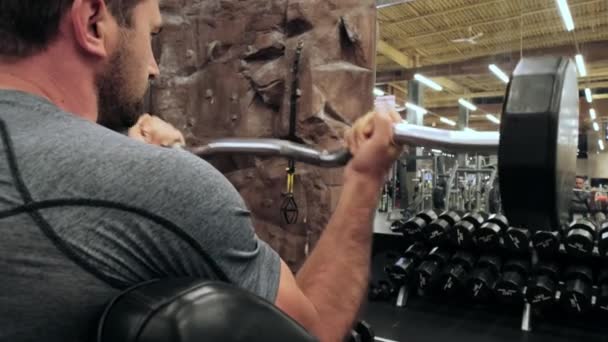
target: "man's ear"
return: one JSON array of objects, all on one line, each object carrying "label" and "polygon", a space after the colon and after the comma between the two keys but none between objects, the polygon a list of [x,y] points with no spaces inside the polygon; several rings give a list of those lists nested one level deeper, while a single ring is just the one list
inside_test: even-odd
[{"label": "man's ear", "polygon": [[106,57],[109,55],[108,46],[111,44],[110,39],[116,35],[118,25],[107,8],[105,0],[74,0],[70,13],[73,30],[77,44],[85,51],[98,57]]}]

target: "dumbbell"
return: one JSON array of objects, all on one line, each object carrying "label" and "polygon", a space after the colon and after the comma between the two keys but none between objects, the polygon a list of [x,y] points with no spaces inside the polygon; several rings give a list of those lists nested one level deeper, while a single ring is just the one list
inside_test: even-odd
[{"label": "dumbbell", "polygon": [[521,228],[509,227],[505,232],[503,239],[505,248],[513,253],[517,254],[521,254],[526,253],[529,249],[531,233],[526,229]]},{"label": "dumbbell", "polygon": [[418,287],[423,291],[431,290],[433,285],[437,283],[437,279],[443,266],[449,261],[451,254],[449,250],[441,247],[434,247],[417,269]]},{"label": "dumbbell", "polygon": [[479,259],[475,268],[472,273],[467,285],[467,294],[473,299],[480,302],[486,302],[491,298],[495,284],[502,266],[502,259],[496,255],[482,255]]},{"label": "dumbbell", "polygon": [[425,226],[422,230],[423,235],[426,241],[433,245],[441,245],[445,242],[450,231],[454,226],[454,225],[460,221],[462,217],[462,213],[454,211],[446,211],[430,224]]},{"label": "dumbbell", "polygon": [[592,292],[593,274],[591,268],[585,265],[575,265],[570,267],[566,270],[565,281],[565,289],[561,295],[561,300],[564,306],[570,311],[576,313],[583,313],[588,311],[591,306],[592,296]]},{"label": "dumbbell", "polygon": [[401,219],[394,221],[391,223],[390,230],[394,233],[403,233],[403,225],[405,222],[405,220]]},{"label": "dumbbell", "polygon": [[565,249],[569,255],[578,256],[584,256],[589,255],[592,253],[594,245],[597,225],[586,219],[580,219],[571,224],[565,235]]},{"label": "dumbbell", "polygon": [[362,338],[359,333],[354,330],[351,330],[345,340],[347,342],[362,342]]},{"label": "dumbbell", "polygon": [[386,301],[392,298],[395,293],[395,289],[388,281],[382,280],[378,282],[378,285],[371,284],[368,293],[368,299],[372,301]]},{"label": "dumbbell", "polygon": [[509,224],[507,218],[500,214],[492,214],[489,218],[481,227],[474,232],[475,239],[477,244],[481,249],[486,250],[493,250],[499,247],[500,243],[500,238],[501,234],[509,228]]},{"label": "dumbbell", "polygon": [[503,274],[497,282],[495,286],[495,293],[498,299],[503,303],[514,304],[523,303],[523,291],[530,268],[530,264],[529,260],[522,258],[517,258],[506,261],[502,270]]},{"label": "dumbbell", "polygon": [[428,249],[423,243],[414,243],[404,252],[403,256],[394,263],[385,267],[385,271],[391,281],[398,287],[403,285],[407,282],[414,281],[413,274],[418,264],[428,253]]},{"label": "dumbbell", "polygon": [[608,221],[605,221],[601,223],[597,238],[598,240],[598,248],[600,255],[605,257],[608,256]]},{"label": "dumbbell", "polygon": [[481,227],[482,224],[488,219],[488,215],[483,212],[477,212],[475,213],[469,213],[464,216],[461,221],[454,225],[454,229],[452,231],[450,235],[452,244],[453,244],[461,248],[468,248],[474,245],[474,232]]},{"label": "dumbbell", "polygon": [[608,312],[608,269],[603,269],[599,274],[597,283],[598,287],[598,291],[596,303],[598,309],[605,312]]},{"label": "dumbbell", "polygon": [[553,261],[543,261],[538,262],[534,272],[535,274],[528,285],[526,293],[526,298],[529,303],[539,306],[545,306],[554,303],[559,281],[559,265]]},{"label": "dumbbell", "polygon": [[422,230],[429,224],[434,221],[438,218],[436,213],[432,210],[428,210],[419,213],[414,217],[402,224],[402,232],[406,238],[417,240],[422,238]]},{"label": "dumbbell", "polygon": [[360,339],[361,342],[373,342],[375,339],[375,334],[370,324],[365,321],[359,321],[355,326],[354,331],[359,335]]},{"label": "dumbbell", "polygon": [[542,256],[549,256],[554,255],[559,252],[561,237],[561,233],[558,231],[537,231],[532,237],[532,244],[537,253]]},{"label": "dumbbell", "polygon": [[462,292],[466,284],[467,276],[475,264],[475,258],[471,253],[464,251],[457,251],[452,257],[448,266],[444,268],[440,275],[438,282],[439,286],[438,288],[439,292],[448,295],[453,295]]}]

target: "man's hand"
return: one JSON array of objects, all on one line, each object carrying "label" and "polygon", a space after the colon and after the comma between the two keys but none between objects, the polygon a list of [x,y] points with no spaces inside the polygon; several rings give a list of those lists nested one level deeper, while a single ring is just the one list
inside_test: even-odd
[{"label": "man's hand", "polygon": [[391,111],[386,113],[371,112],[360,118],[355,122],[353,126],[346,134],[345,139],[347,146],[353,155],[353,158],[348,165],[345,172],[347,177],[352,174],[359,174],[377,179],[383,179],[395,161],[403,151],[403,147],[396,145],[393,140],[393,124],[403,121],[398,113]]},{"label": "man's hand", "polygon": [[155,116],[151,116],[150,114],[143,114],[135,125],[128,130],[128,136],[146,143],[165,147],[184,146],[185,144],[185,139],[180,131],[170,124]]}]

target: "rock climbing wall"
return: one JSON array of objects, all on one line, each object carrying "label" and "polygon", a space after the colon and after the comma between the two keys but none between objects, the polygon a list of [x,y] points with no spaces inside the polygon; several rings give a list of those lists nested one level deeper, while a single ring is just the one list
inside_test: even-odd
[{"label": "rock climbing wall", "polygon": [[[373,106],[372,90],[374,79],[376,29],[375,0],[160,0],[166,28],[155,40],[154,47],[161,69],[161,76],[152,85],[149,107],[152,113],[162,116],[184,132],[189,145],[199,145],[220,137],[264,137],[283,138],[288,135],[293,75],[292,71],[298,44],[303,45],[300,61],[296,135],[305,143],[323,150],[341,147],[343,131],[354,121]],[[320,236],[338,199],[342,182],[342,170],[321,170],[300,164],[296,165],[295,200],[299,210],[298,223],[286,224],[279,210],[285,198],[287,161],[246,157],[219,157],[211,160],[230,180],[241,193],[253,214],[256,231],[260,237],[271,244],[294,270],[298,269]]]}]

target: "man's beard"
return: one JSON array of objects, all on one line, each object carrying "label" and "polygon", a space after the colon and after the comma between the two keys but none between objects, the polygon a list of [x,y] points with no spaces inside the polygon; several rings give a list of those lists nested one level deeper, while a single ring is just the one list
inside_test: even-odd
[{"label": "man's beard", "polygon": [[105,71],[96,77],[96,84],[98,92],[98,123],[110,129],[117,131],[125,131],[136,124],[138,119],[143,113],[144,101],[144,97],[136,98],[132,98],[132,91],[129,87],[133,80],[128,79],[129,72],[128,67],[128,63],[126,50],[121,48],[110,58],[108,65]]}]

